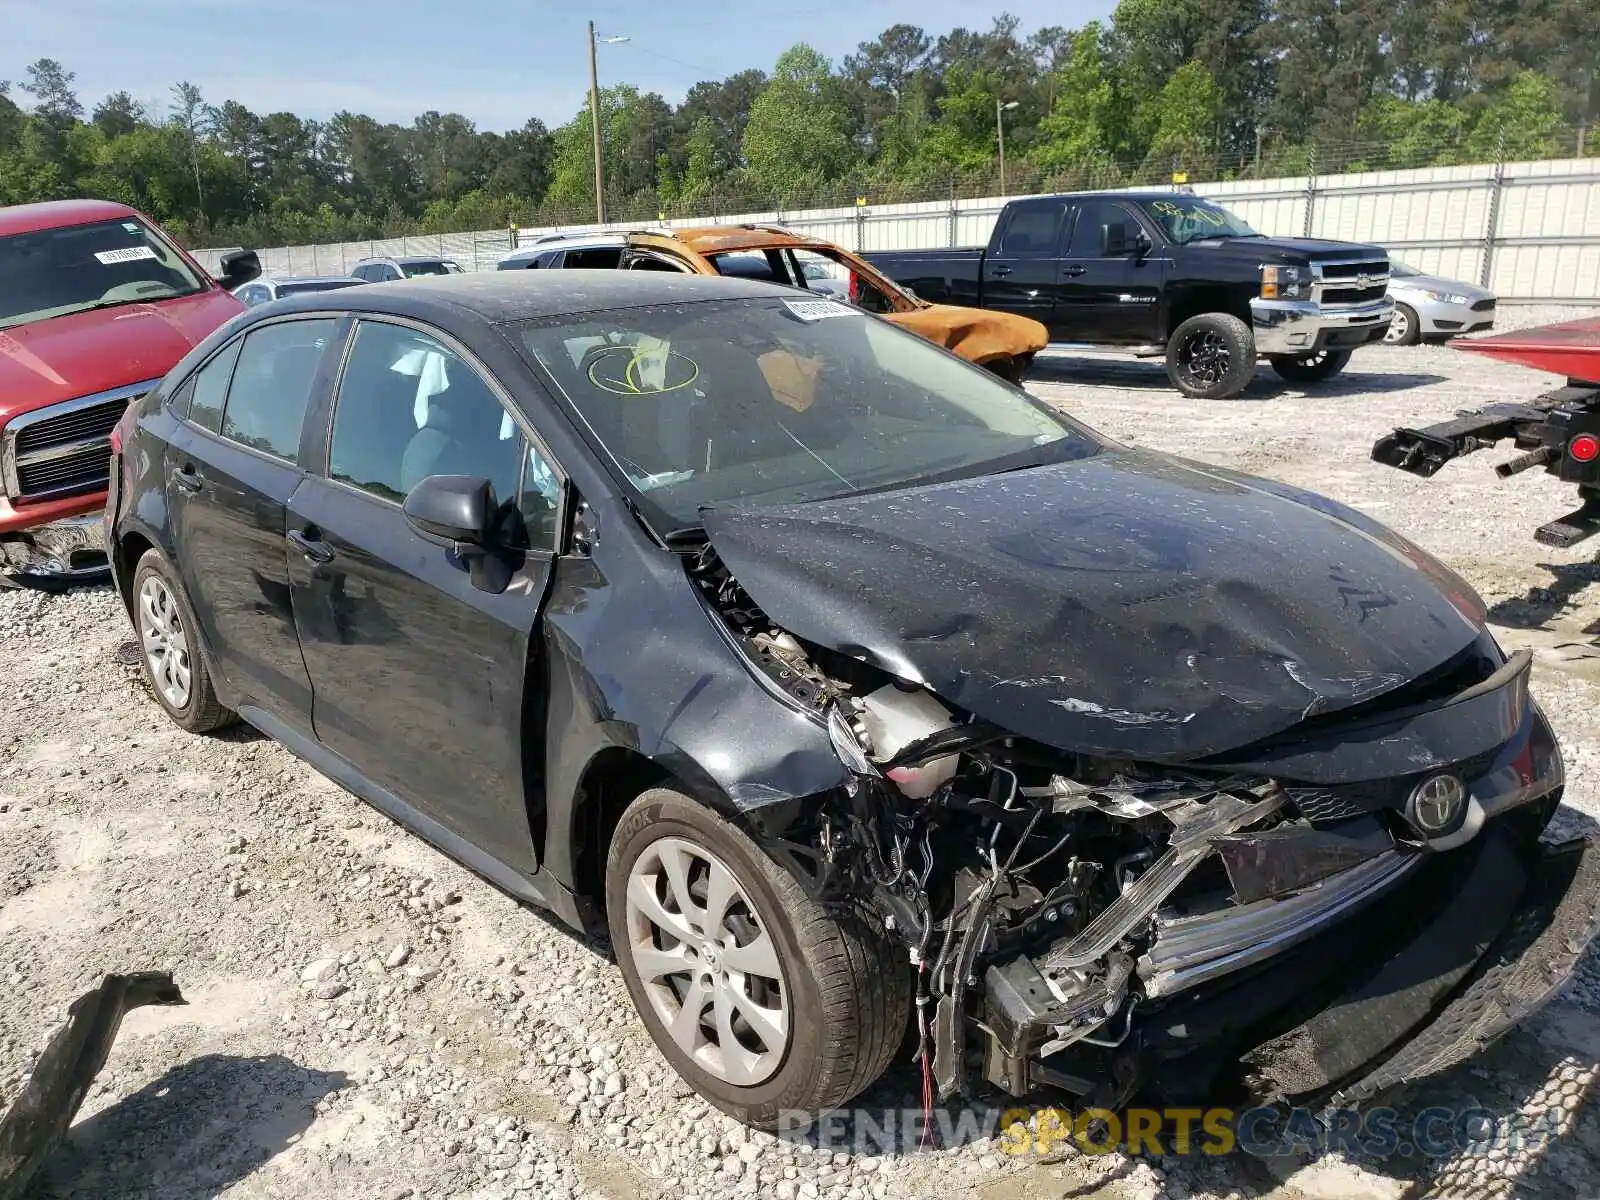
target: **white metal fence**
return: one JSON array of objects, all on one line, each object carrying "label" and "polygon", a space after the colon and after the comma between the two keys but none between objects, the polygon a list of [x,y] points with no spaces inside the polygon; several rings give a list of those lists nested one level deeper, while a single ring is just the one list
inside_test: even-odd
[{"label": "white metal fence", "polygon": [[[1307,236],[1378,243],[1422,270],[1491,286],[1503,299],[1563,303],[1600,303],[1600,158],[1474,165],[1232,182],[1196,183],[1193,190],[1227,205],[1263,233],[1276,236]],[[860,250],[934,248],[985,243],[1005,199],[990,197],[796,211],[772,211],[678,219],[666,225],[777,223]],[[500,230],[259,250],[267,275],[345,274],[361,257],[436,254],[453,258],[468,270],[488,270],[514,246],[510,230]],[[222,249],[196,252],[203,265],[213,269]],[[520,230],[524,238],[558,229]],[[563,229],[599,229],[592,224]]]}]

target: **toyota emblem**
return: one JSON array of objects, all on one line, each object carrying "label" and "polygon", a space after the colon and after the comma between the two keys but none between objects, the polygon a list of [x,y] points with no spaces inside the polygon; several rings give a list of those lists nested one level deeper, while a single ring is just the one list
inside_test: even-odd
[{"label": "toyota emblem", "polygon": [[1421,832],[1430,837],[1447,833],[1460,823],[1465,811],[1468,792],[1461,779],[1453,774],[1444,773],[1431,776],[1421,781],[1413,790],[1408,807],[1408,814],[1413,825]]}]

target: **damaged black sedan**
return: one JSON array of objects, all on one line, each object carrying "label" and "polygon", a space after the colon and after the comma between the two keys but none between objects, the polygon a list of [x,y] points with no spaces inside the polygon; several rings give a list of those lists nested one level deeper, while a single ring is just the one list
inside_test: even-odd
[{"label": "damaged black sedan", "polygon": [[930,1094],[1063,1089],[1087,1103],[1119,1104],[1143,1088],[1170,1098],[1360,1099],[1468,1056],[1559,988],[1592,935],[1600,883],[1588,845],[1540,843],[1564,784],[1559,750],[1528,688],[1530,658],[1500,652],[1471,589],[1420,550],[1350,509],[1286,486],[1115,444],[940,349],[845,305],[738,279],[568,272],[454,277],[322,294],[258,308],[209,339],[128,413],[117,433],[107,539],[155,700],[196,733],[241,717],[506,891],[610,940],[641,1019],[676,1070],[722,1109],[757,1125],[846,1102],[912,1042]]}]

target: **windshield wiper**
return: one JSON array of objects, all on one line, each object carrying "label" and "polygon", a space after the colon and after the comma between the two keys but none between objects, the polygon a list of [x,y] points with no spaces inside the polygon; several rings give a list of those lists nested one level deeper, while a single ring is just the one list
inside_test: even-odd
[{"label": "windshield wiper", "polygon": [[67,311],[54,313],[47,317],[0,322],[0,329],[10,328],[31,323],[35,320],[46,320],[75,315],[82,313],[136,304],[144,304],[174,298],[179,296],[197,294],[194,292],[175,292],[159,297],[143,297],[99,300]]}]

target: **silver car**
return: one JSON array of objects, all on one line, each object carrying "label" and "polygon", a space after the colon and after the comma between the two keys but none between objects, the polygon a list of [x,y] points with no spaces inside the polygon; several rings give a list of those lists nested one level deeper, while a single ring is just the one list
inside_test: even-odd
[{"label": "silver car", "polygon": [[1409,345],[1422,340],[1443,341],[1461,334],[1485,331],[1493,327],[1496,304],[1495,293],[1477,285],[1427,274],[1391,256],[1388,294],[1395,302],[1393,317],[1384,340],[1388,344]]},{"label": "silver car", "polygon": [[232,294],[249,308],[291,295],[332,290],[359,285],[365,281],[357,278],[344,276],[305,276],[300,277],[269,279],[259,279],[235,289]]}]

